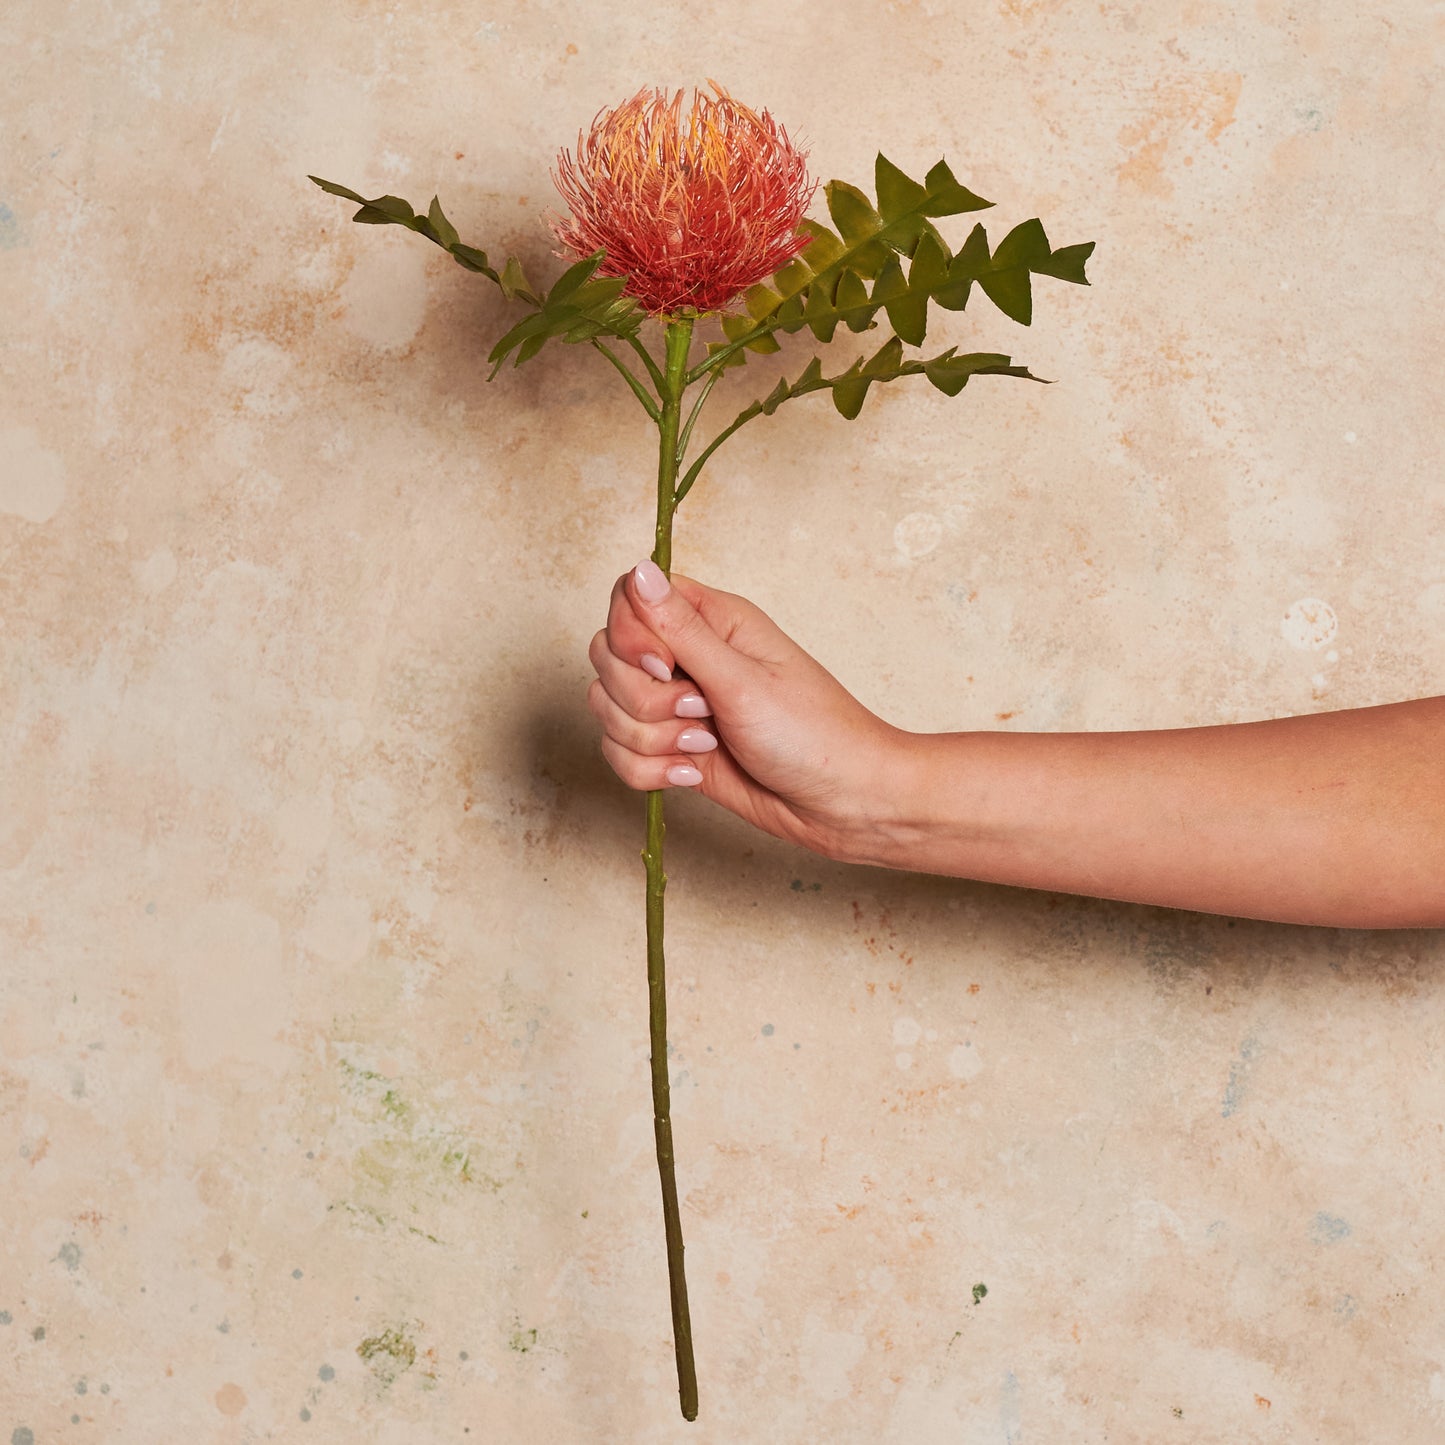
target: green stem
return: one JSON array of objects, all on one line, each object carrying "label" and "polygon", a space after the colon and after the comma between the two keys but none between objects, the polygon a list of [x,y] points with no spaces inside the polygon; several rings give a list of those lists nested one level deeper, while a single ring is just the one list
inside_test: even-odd
[{"label": "green stem", "polygon": [[639,356],[654,385],[660,393],[664,385],[664,375],[646,346],[635,333],[629,332],[625,338],[627,342]]},{"label": "green stem", "polygon": [[776,327],[776,316],[769,316],[758,323],[747,332],[713,352],[686,375],[685,382],[689,386],[710,373],[719,372],[730,357],[764,335],[770,334]]},{"label": "green stem", "polygon": [[[683,1256],[684,1252],[674,1167],[668,1062],[664,946],[664,893],[667,879],[663,870],[664,794],[660,789],[646,794],[646,843],[643,854],[646,871],[646,925],[649,998],[650,1065],[657,1161],[661,1186],[680,1405],[684,1419],[695,1420],[699,1408]],[[651,559],[665,571],[670,571],[672,518],[677,504],[676,489],[680,419],[693,321],[686,318],[669,321],[666,332],[666,371],[662,381],[655,545]]]},{"label": "green stem", "polygon": [[599,338],[593,338],[593,344],[597,350],[607,358],[623,377],[642,405],[654,422],[660,422],[660,412],[657,404],[640,381],[617,355]]},{"label": "green stem", "polygon": [[679,466],[686,453],[694,427],[712,389],[722,374],[719,370],[708,376],[693,406],[683,427],[677,447],[677,455]]},{"label": "green stem", "polygon": [[675,502],[680,503],[692,486],[709,458],[726,440],[744,424],[760,412],[749,409],[718,433],[699,455],[691,465],[683,479],[676,489]]}]

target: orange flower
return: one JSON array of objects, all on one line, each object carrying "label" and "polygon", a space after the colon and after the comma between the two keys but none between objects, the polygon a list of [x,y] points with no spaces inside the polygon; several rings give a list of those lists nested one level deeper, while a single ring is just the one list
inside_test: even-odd
[{"label": "orange flower", "polygon": [[599,275],[630,277],[626,290],[651,314],[719,311],[749,286],[763,280],[803,249],[809,239],[796,231],[817,187],[807,173],[804,155],[765,111],[755,113],[712,81],[713,96],[694,91],[690,112],[682,111],[683,92],[643,91],[618,107],[600,112],[588,133],[579,136],[576,157],[564,149],[552,176],[572,215],[553,224],[554,235],[580,257],[605,249]]}]

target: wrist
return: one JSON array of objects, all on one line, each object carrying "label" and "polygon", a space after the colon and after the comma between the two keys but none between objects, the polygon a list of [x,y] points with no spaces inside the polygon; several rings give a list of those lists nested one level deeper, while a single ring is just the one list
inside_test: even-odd
[{"label": "wrist", "polygon": [[884,723],[869,750],[867,776],[855,793],[847,812],[831,821],[823,851],[835,861],[901,869],[918,868],[921,845],[932,825],[931,791],[936,790],[938,766],[934,755],[938,739],[930,735],[911,733]]}]

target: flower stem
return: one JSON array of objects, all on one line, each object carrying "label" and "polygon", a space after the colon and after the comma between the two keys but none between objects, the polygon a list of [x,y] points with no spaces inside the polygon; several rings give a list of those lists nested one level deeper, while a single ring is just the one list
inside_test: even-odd
[{"label": "flower stem", "polygon": [[[699,1410],[683,1255],[684,1251],[674,1167],[667,1046],[663,897],[667,879],[663,870],[664,792],[657,789],[646,794],[646,843],[643,854],[646,871],[646,926],[648,967],[650,1059],[656,1152],[661,1186],[680,1405],[684,1419],[694,1420]],[[670,571],[672,521],[677,502],[675,487],[678,467],[679,430],[693,320],[686,318],[669,321],[666,332],[666,367],[662,383],[655,544],[651,559],[665,571]]]}]

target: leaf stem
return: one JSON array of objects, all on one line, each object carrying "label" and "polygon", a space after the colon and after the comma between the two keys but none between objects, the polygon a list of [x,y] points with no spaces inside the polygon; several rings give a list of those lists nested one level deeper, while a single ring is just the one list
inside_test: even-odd
[{"label": "leaf stem", "polygon": [[723,373],[716,371],[708,376],[695,402],[683,427],[677,447],[677,456],[679,466],[686,453],[694,426],[707,400],[711,390]]},{"label": "leaf stem", "polygon": [[[667,880],[663,869],[664,791],[654,789],[646,798],[646,843],[642,854],[646,871],[646,923],[649,1000],[650,1066],[656,1152],[662,1197],[680,1407],[684,1419],[694,1420],[699,1410],[684,1262],[684,1250],[676,1185],[670,1107],[664,949],[664,894]],[[666,373],[662,376],[655,546],[651,558],[665,571],[670,571],[672,522],[678,499],[675,486],[678,463],[679,426],[693,322],[691,318],[670,319],[666,331]]]},{"label": "leaf stem", "polygon": [[777,324],[774,313],[744,334],[713,352],[686,375],[686,384],[690,386],[710,373],[718,373],[730,357],[754,341],[776,329]]},{"label": "leaf stem", "polygon": [[677,503],[681,502],[693,485],[706,462],[721,445],[747,421],[760,413],[761,409],[748,408],[731,423],[716,435],[690,466],[676,490],[675,499]]},{"label": "leaf stem", "polygon": [[593,346],[609,360],[622,376],[654,422],[660,422],[660,411],[656,402],[635,375],[615,353],[599,338],[593,337]]},{"label": "leaf stem", "polygon": [[640,357],[655,387],[660,394],[664,387],[664,376],[650,352],[634,332],[628,332],[625,338],[629,344]]}]

